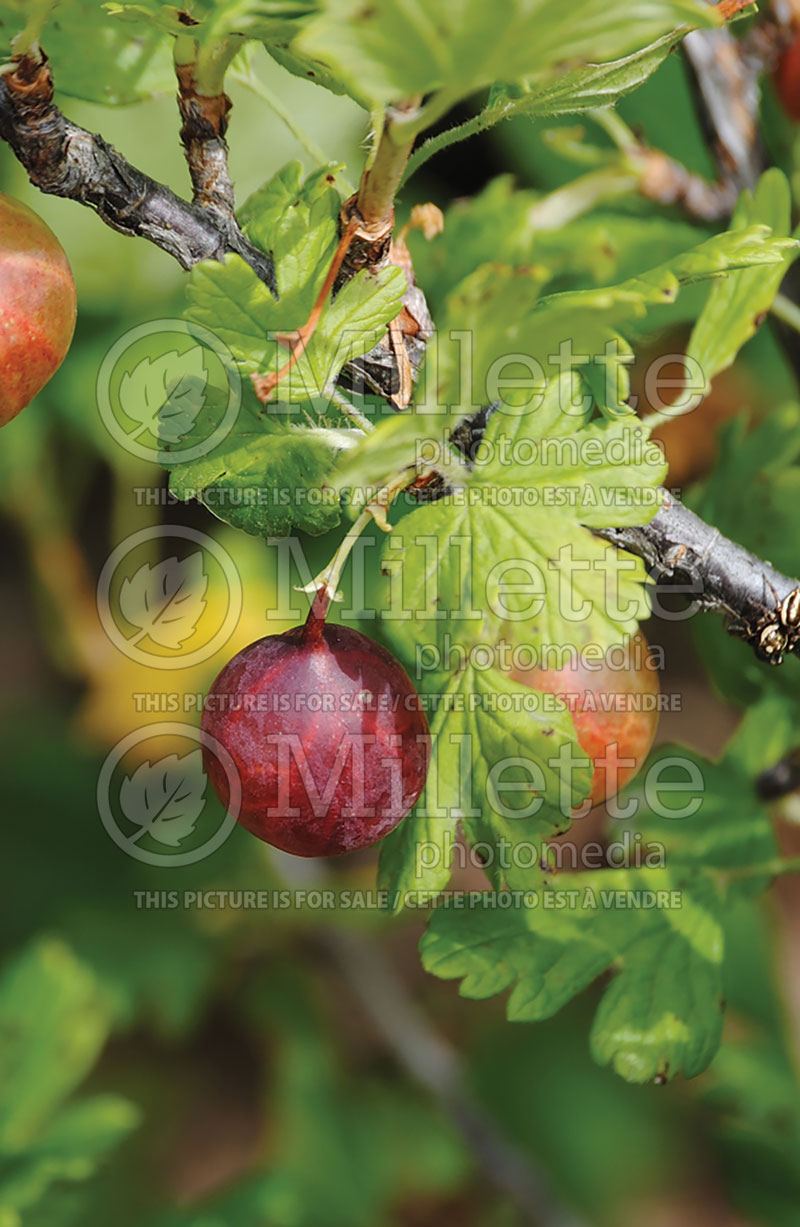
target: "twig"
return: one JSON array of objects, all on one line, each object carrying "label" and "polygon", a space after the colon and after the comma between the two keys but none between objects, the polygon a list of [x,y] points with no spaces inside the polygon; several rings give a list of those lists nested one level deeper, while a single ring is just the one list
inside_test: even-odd
[{"label": "twig", "polygon": [[232,218],[223,223],[216,214],[179,198],[168,188],[138,170],[105,141],[68,120],[53,103],[53,81],[47,61],[21,57],[14,71],[0,76],[0,135],[9,145],[35,185],[44,193],[74,200],[93,208],[106,224],[125,235],[143,237],[171,255],[186,269],[204,259],[221,259],[230,251],[241,256],[273,293],[277,294],[273,260],[249,243]]},{"label": "twig", "polygon": [[760,68],[741,52],[739,44],[728,28],[691,32],[684,41],[683,47],[696,100],[698,117],[718,166],[721,187],[727,185],[735,198],[742,189],[754,187],[764,166],[764,158],[758,131],[759,86],[758,79]]},{"label": "twig", "polygon": [[[728,619],[729,630],[757,646],[761,630],[776,620],[777,606],[799,588],[798,580],[784,576],[771,565],[722,535],[718,529],[708,524],[683,505],[676,497],[664,491],[664,504],[651,522],[645,526],[594,530],[597,536],[643,559],[656,583],[677,584],[691,588],[691,595],[701,610],[721,614]],[[792,640],[783,650],[797,650],[797,644]]]},{"label": "twig", "polygon": [[[727,620],[729,632],[751,644],[760,658],[778,666],[785,651],[800,655],[800,626],[793,620],[800,615],[800,581],[783,575],[770,564],[729,539],[682,504],[678,498],[662,488],[662,507],[646,526],[592,529],[595,535],[643,560],[654,583],[681,585],[701,611],[722,614]],[[450,444],[463,455],[469,468],[474,462],[488,422],[499,403],[495,403],[462,420],[450,435]],[[434,473],[433,480],[428,478],[410,489],[420,501],[435,501],[453,492],[446,476]],[[794,594],[798,593],[788,626],[780,607]]]},{"label": "twig", "polygon": [[186,156],[193,188],[193,201],[201,207],[216,213],[227,222],[233,220],[235,200],[233,187],[228,168],[228,148],[225,140],[231,103],[224,91],[211,97],[197,92],[194,70],[194,62],[183,64],[175,63],[179,87],[178,104],[182,122],[180,135]]},{"label": "twig", "polygon": [[[729,179],[712,182],[689,170],[681,163],[659,150],[650,147],[633,132],[612,107],[590,110],[589,115],[602,126],[623,154],[625,167],[632,180],[631,186],[646,198],[663,205],[679,205],[693,217],[703,221],[716,221],[729,217],[737,200],[739,188]],[[625,179],[621,178],[618,190],[625,191]],[[606,174],[610,174],[612,169],[607,167]],[[592,176],[585,176],[587,183]],[[597,176],[602,172],[593,172]]]},{"label": "twig", "polygon": [[[584,1221],[555,1204],[545,1179],[533,1162],[504,1137],[502,1128],[465,1086],[460,1057],[452,1045],[434,1029],[414,1003],[379,944],[368,935],[326,927],[315,930],[315,941],[330,957],[340,978],[350,987],[384,1043],[402,1068],[440,1103],[458,1131],[462,1135],[489,1182],[513,1202],[524,1223],[534,1227],[589,1227]],[[321,861],[308,860],[270,849],[270,860],[279,878],[291,888],[321,888],[332,883],[333,875]]]},{"label": "twig", "polygon": [[581,1227],[583,1221],[556,1204],[543,1174],[503,1136],[501,1128],[465,1086],[458,1055],[448,1041],[436,1033],[413,1003],[399,978],[394,974],[383,953],[372,940],[358,933],[328,930],[320,936],[341,973],[384,1042],[401,1065],[422,1087],[438,1100],[469,1147],[488,1180],[518,1208],[523,1222],[541,1227]]}]

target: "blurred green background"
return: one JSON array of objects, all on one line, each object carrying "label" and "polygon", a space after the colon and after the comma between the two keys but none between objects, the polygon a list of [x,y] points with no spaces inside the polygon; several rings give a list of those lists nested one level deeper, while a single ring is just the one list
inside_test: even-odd
[{"label": "blurred green background", "polygon": [[[95,797],[100,764],[119,739],[150,721],[197,718],[137,711],[134,695],[201,693],[234,650],[281,627],[265,615],[277,603],[274,550],[224,526],[197,505],[139,505],[134,491],[165,488],[162,471],[120,451],[98,417],[94,386],[103,355],[128,328],[180,312],[184,273],[161,251],[107,230],[86,208],[37,194],[4,146],[0,151],[0,187],[33,206],[58,234],[73,265],[79,297],[79,325],[67,362],[33,405],[3,432],[0,450],[0,600],[4,614],[0,653],[4,826],[0,904],[0,1227],[401,1227],[508,1227],[521,1221],[540,1181],[552,1191],[552,1225],[583,1221],[607,1227],[731,1227],[749,1223],[800,1224],[800,1115],[793,1046],[800,999],[800,911],[789,890],[735,913],[728,969],[729,1040],[707,1074],[691,1084],[635,1088],[591,1064],[586,1036],[595,1000],[591,992],[547,1025],[507,1024],[502,1001],[461,1002],[455,987],[424,976],[415,951],[422,919],[387,920],[375,909],[171,907],[168,892],[278,888],[321,884],[315,868],[290,864],[238,829],[216,854],[188,868],[153,868],[123,854],[100,825]],[[245,608],[229,645],[200,666],[163,672],[132,662],[109,643],[99,623],[94,596],[97,577],[111,549],[132,532],[159,523],[194,526],[224,544],[242,579]],[[578,173],[535,128],[516,121],[429,164],[401,202],[431,199],[443,206],[508,171],[524,186],[548,191]],[[186,177],[172,97],[108,110],[62,98],[67,114],[118,146],[132,162],[185,193]],[[331,159],[361,165],[366,121],[356,105],[282,73],[263,56],[257,70]],[[232,85],[231,166],[240,201],[301,150],[279,119],[242,86]],[[661,733],[717,752],[737,718],[700,677],[687,630],[666,628],[669,687],[687,699]],[[707,170],[678,56],[621,110],[652,142]],[[720,419],[794,392],[793,376],[767,332],[751,345],[724,385]],[[376,854],[370,852],[326,868],[323,884],[336,891],[374,887]],[[305,542],[312,567],[330,556],[330,542]],[[157,892],[160,906],[136,906],[142,891]],[[369,987],[390,1009],[370,1008]]]}]

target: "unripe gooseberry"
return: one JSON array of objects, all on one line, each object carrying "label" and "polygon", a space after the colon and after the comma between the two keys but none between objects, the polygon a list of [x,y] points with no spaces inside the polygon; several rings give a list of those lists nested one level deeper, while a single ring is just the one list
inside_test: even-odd
[{"label": "unripe gooseberry", "polygon": [[76,321],[76,298],[74,282],[67,258],[57,238],[33,210],[9,196],[0,194],[0,427],[12,420],[36,395],[60,366],[69,348]]},{"label": "unripe gooseberry", "polygon": [[579,745],[594,764],[589,803],[595,806],[610,799],[638,772],[652,745],[658,725],[659,674],[651,659],[645,637],[639,632],[622,646],[610,649],[597,665],[577,654],[561,669],[535,668],[514,671],[514,679],[534,689],[562,696],[572,716]]}]

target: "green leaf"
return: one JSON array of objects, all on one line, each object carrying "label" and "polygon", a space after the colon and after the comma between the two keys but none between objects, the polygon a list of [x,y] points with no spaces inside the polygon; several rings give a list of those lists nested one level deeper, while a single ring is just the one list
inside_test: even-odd
[{"label": "green leaf", "polygon": [[0,1147],[9,1153],[26,1148],[39,1134],[54,1111],[91,1069],[110,1031],[110,1006],[91,973],[74,956],[68,947],[57,941],[43,939],[18,956],[0,977]]},{"label": "green leaf", "polygon": [[710,959],[667,930],[640,943],[623,959],[622,969],[604,995],[594,1019],[591,1034],[591,1052],[599,1064],[609,1064],[628,1082],[642,1083],[671,1076],[674,1071],[681,1071],[689,1079],[706,1069],[719,1048],[723,1022],[719,960]]},{"label": "green leaf", "polygon": [[[181,500],[196,498],[221,519],[255,536],[283,536],[298,528],[317,536],[335,527],[340,521],[339,495],[327,481],[342,442],[334,431],[291,425],[270,417],[249,391],[246,395],[233,429],[208,455],[182,464],[179,457],[170,472],[170,491]],[[209,404],[196,423],[195,434],[186,436],[183,445],[208,438],[217,417]],[[163,453],[162,462],[169,468],[169,453]]]},{"label": "green leaf", "polygon": [[625,278],[654,262],[666,261],[694,246],[703,235],[696,227],[680,219],[655,216],[640,217],[606,211],[572,219],[547,229],[541,225],[540,203],[548,197],[531,190],[515,188],[512,176],[502,175],[495,178],[474,198],[454,202],[445,213],[444,231],[431,242],[423,241],[415,231],[409,237],[417,279],[432,306],[440,304],[453,289],[481,264],[498,263],[514,267],[534,265],[546,270],[548,280],[557,277],[574,288],[606,284]]},{"label": "green leaf", "polygon": [[460,821],[471,846],[482,845],[484,869],[497,889],[507,885],[524,890],[541,876],[540,864],[545,840],[569,828],[572,809],[588,795],[593,771],[586,756],[577,744],[572,720],[564,704],[547,704],[541,695],[496,669],[480,670],[471,665],[448,676],[441,674],[425,681],[425,692],[436,697],[436,714],[431,723],[432,753],[425,790],[415,810],[407,817],[382,850],[381,884],[392,896],[391,907],[398,912],[410,901],[418,906],[424,894],[441,890],[449,880],[457,826]]},{"label": "green leaf", "polygon": [[[429,349],[425,370],[425,401],[459,415],[501,397],[513,404],[525,403],[544,381],[565,370],[581,371],[601,411],[610,417],[629,414],[625,402],[629,394],[630,335],[652,309],[674,304],[683,286],[745,268],[783,268],[787,239],[772,239],[766,226],[757,225],[719,234],[651,269],[612,286],[540,295],[548,276],[546,268],[485,265],[466,278],[448,298],[434,353]],[[504,382],[514,377],[525,381],[517,392],[504,391]]]},{"label": "green leaf", "polygon": [[69,1105],[61,1110],[36,1143],[9,1165],[5,1174],[0,1157],[0,1215],[5,1211],[21,1212],[37,1206],[55,1182],[85,1181],[92,1176],[109,1151],[117,1145],[138,1125],[140,1117],[137,1109],[127,1101],[114,1095],[99,1095]]},{"label": "green leaf", "polygon": [[243,399],[234,426],[213,448],[196,460],[182,462],[181,454],[210,440],[225,412],[220,400],[228,390],[207,387],[200,412],[175,449],[163,435],[162,463],[172,471],[171,488],[178,498],[198,498],[229,523],[257,535],[283,535],[298,527],[314,535],[326,532],[339,522],[339,497],[327,479],[338,453],[353,443],[353,432],[338,430],[342,420],[338,409],[331,410],[328,394],[345,362],[372,349],[400,309],[407,282],[401,269],[391,266],[374,274],[364,270],[346,284],[324,308],[318,326],[300,358],[278,387],[282,402],[261,406],[254,396],[249,376],[281,369],[291,353],[274,337],[291,333],[306,321],[322,287],[338,238],[339,195],[331,185],[331,170],[327,166],[303,179],[300,165],[292,162],[247,201],[240,214],[251,240],[274,253],[279,302],[238,255],[197,265],[190,275],[186,317],[212,331],[231,351],[242,373]]},{"label": "green leaf", "polygon": [[[287,0],[195,0],[191,15],[195,23],[191,27],[191,33],[201,47],[210,50],[215,46],[223,46],[227,40],[256,40],[261,42],[272,57],[291,73],[340,94],[344,92],[344,85],[316,59],[303,54],[292,45],[298,34],[317,11],[317,4]],[[143,24],[175,36],[186,36],[187,29],[181,8],[165,5],[159,0],[143,0],[138,3],[109,3],[104,6],[109,13],[123,21],[139,25]]]},{"label": "green leaf", "polygon": [[495,86],[491,92],[486,112],[505,111],[498,118],[510,118],[517,115],[526,115],[532,118],[547,117],[582,112],[593,108],[613,105],[618,99],[637,88],[653,74],[682,38],[687,29],[671,31],[650,44],[637,49],[630,54],[604,63],[592,62],[566,72],[547,82],[525,87]]},{"label": "green leaf", "polygon": [[[280,301],[276,302],[267,287],[238,255],[228,255],[224,262],[208,261],[195,266],[190,276],[187,318],[213,330],[233,353],[244,375],[272,373],[285,366],[291,351],[275,338],[292,333],[306,321],[330,261],[317,258],[319,233],[311,229],[298,260],[275,253]],[[363,269],[324,308],[319,324],[300,357],[279,385],[282,399],[295,403],[325,396],[346,362],[369,351],[382,338],[386,325],[398,314],[406,288],[405,273],[395,265],[373,273]]]},{"label": "green leaf", "polygon": [[473,471],[460,490],[403,518],[384,545],[384,569],[391,574],[397,608],[414,611],[410,619],[389,611],[385,630],[407,654],[433,644],[442,656],[450,639],[465,647],[507,639],[532,646],[596,643],[609,646],[633,631],[648,610],[642,586],[645,576],[637,561],[609,548],[584,526],[647,520],[657,511],[656,487],[665,474],[660,449],[648,447],[646,431],[639,424],[599,423],[580,426],[574,414],[575,376],[550,381],[537,406],[525,412],[494,413]]},{"label": "green leaf", "polygon": [[[687,350],[687,357],[697,362],[708,392],[713,378],[732,364],[741,348],[755,333],[771,305],[789,265],[799,252],[800,245],[788,238],[791,228],[791,191],[785,175],[776,167],[763,174],[753,194],[743,193],[732,221],[732,230],[742,230],[754,224],[770,226],[773,240],[785,239],[783,260],[774,265],[759,266],[733,273],[729,278],[712,285],[706,305],[693,330]],[[779,251],[778,243],[773,241],[772,248]]]},{"label": "green leaf", "polygon": [[760,773],[777,762],[797,743],[794,713],[776,694],[749,709],[718,762],[711,761],[685,747],[666,744],[653,751],[636,779],[625,790],[620,804],[636,806],[636,828],[646,842],[661,849],[670,867],[701,866],[715,872],[743,869],[753,872],[731,879],[730,889],[749,894],[764,890],[770,875],[758,875],[758,866],[773,861],[780,853],[769,808],[756,794],[755,781]]},{"label": "green leaf", "polygon": [[510,1021],[532,1021],[550,1017],[607,968],[618,970],[599,1006],[591,1035],[594,1059],[612,1065],[626,1080],[639,1082],[700,1073],[714,1055],[720,1039],[722,1014],[721,991],[722,932],[716,914],[718,906],[712,886],[698,877],[680,880],[666,869],[626,869],[562,875],[499,910],[488,895],[468,895],[467,906],[445,903],[434,911],[420,946],[424,967],[437,977],[462,979],[461,995],[478,998],[492,996],[513,986],[506,1010]]},{"label": "green leaf", "polygon": [[506,506],[494,506],[487,500],[468,504],[478,486],[471,482],[463,496],[449,496],[404,518],[387,542],[384,567],[392,570],[405,607],[414,611],[410,623],[387,623],[388,633],[406,653],[432,645],[444,653],[449,639],[469,648],[504,638],[533,647],[594,643],[609,646],[635,631],[639,620],[649,613],[643,587],[645,572],[636,560],[622,559],[581,525],[581,511],[564,506],[524,506],[524,497]]},{"label": "green leaf", "polygon": [[147,24],[173,35],[186,35],[188,31],[202,44],[215,40],[220,41],[232,36],[240,36],[262,41],[266,44],[273,42],[286,43],[298,33],[302,19],[314,13],[316,8],[315,3],[303,3],[298,0],[193,0],[190,23],[182,19],[186,12],[179,7],[165,4],[160,0],[138,0],[134,4],[123,0],[102,5],[110,15],[122,21],[133,24]]},{"label": "green leaf", "polygon": [[660,746],[620,799],[622,817],[635,812],[637,846],[659,854],[660,866],[560,875],[540,886],[521,887],[511,906],[498,907],[490,896],[472,895],[456,906],[449,900],[434,911],[421,946],[424,966],[437,977],[462,979],[461,995],[483,999],[512,987],[507,1006],[509,1020],[532,1021],[549,1017],[607,968],[617,972],[598,1007],[591,1033],[592,1054],[602,1064],[610,1064],[627,1081],[642,1082],[682,1073],[691,1078],[705,1069],[719,1047],[722,1025],[723,909],[768,885],[770,874],[759,869],[772,864],[779,852],[768,807],[755,796],[756,774],[778,759],[796,742],[795,721],[780,697],[773,697],[750,710],[716,764],[680,747]]},{"label": "green leaf", "polygon": [[[130,104],[174,89],[174,71],[170,41],[157,29],[148,29],[131,38],[131,30],[114,21],[97,0],[60,0],[49,17],[42,37],[52,68],[58,91],[94,102],[118,105]],[[9,51],[11,41],[23,28],[29,7],[25,1],[9,4],[0,2],[0,40]]]},{"label": "green leaf", "polygon": [[568,9],[552,0],[532,4],[524,0],[509,0],[499,9],[477,0],[462,0],[456,8],[447,0],[379,0],[366,6],[359,0],[324,0],[320,16],[312,20],[295,45],[329,65],[346,84],[352,95],[369,106],[385,104],[419,94],[442,91],[452,102],[496,81],[513,82],[547,77],[564,65],[589,60],[596,62],[619,57],[646,45],[678,26],[710,26],[720,21],[711,10],[691,0],[647,0],[632,4],[610,4],[595,0],[580,0]]},{"label": "green leaf", "polygon": [[411,156],[405,178],[409,178],[432,156],[459,141],[486,130],[503,120],[524,116],[534,119],[582,112],[599,107],[610,106],[648,80],[687,32],[688,27],[669,32],[649,45],[636,50],[632,54],[604,63],[587,63],[544,81],[519,85],[498,84],[492,87],[487,105],[476,117],[427,139]]},{"label": "green leaf", "polygon": [[478,493],[483,488],[489,501],[488,487],[523,490],[533,505],[552,506],[570,507],[582,524],[595,528],[609,524],[640,524],[653,517],[660,503],[656,487],[666,475],[666,465],[660,448],[649,440],[646,428],[627,420],[597,420],[575,429],[575,421],[567,411],[574,404],[575,380],[566,375],[550,385],[539,405],[528,411],[495,412],[487,427],[483,445],[487,459],[476,461],[473,482]]},{"label": "green leaf", "polygon": [[431,755],[425,792],[416,807],[380,844],[379,887],[390,895],[389,909],[398,914],[405,905],[428,893],[435,894],[444,889],[450,877],[460,812],[460,807],[445,808],[440,801],[442,782],[452,801],[454,792],[460,801],[460,789],[453,787],[453,779],[442,781],[443,774],[458,772],[461,762],[458,746],[448,739],[454,722],[445,700],[430,720]]}]

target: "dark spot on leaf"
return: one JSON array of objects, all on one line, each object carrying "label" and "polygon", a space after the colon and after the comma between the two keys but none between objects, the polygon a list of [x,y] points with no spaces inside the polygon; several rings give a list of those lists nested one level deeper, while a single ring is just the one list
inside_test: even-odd
[{"label": "dark spot on leaf", "polygon": [[177,13],[177,18],[180,24],[190,27],[200,25],[199,21],[193,17],[187,12],[183,10],[179,10]]},{"label": "dark spot on leaf", "polygon": [[763,324],[767,317],[768,313],[765,311],[760,313],[755,316],[753,322],[755,327],[758,328]]},{"label": "dark spot on leaf", "polygon": [[335,175],[329,174],[325,176],[326,181],[330,184],[335,184]]}]

